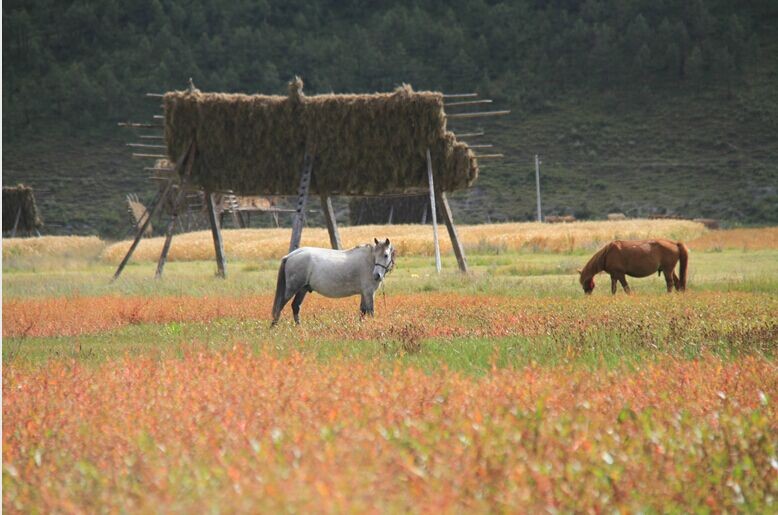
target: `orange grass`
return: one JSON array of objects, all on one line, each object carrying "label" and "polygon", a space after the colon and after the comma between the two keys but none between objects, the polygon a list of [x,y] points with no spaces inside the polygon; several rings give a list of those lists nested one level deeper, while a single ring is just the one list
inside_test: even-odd
[{"label": "orange grass", "polygon": [[131,357],[92,367],[73,362],[53,362],[43,369],[6,365],[3,374],[3,508],[9,512],[219,511],[397,511],[639,511],[773,511],[778,493],[776,450],[778,375],[774,364],[763,359],[678,361],[665,359],[633,371],[599,372],[562,367],[550,369],[495,370],[480,379],[443,370],[429,374],[410,367],[387,372],[375,362],[337,361],[325,364],[300,356],[255,355],[237,347],[225,353],[200,353],[163,361]]},{"label": "orange grass", "polygon": [[764,228],[744,228],[724,230],[719,230],[708,232],[689,242],[689,249],[705,251],[728,249],[757,250],[778,249],[778,227],[768,227]]},{"label": "orange grass", "polygon": [[[637,239],[657,237],[685,240],[699,236],[707,231],[701,223],[682,220],[646,220],[637,219],[621,221],[591,221],[566,224],[512,223],[458,226],[458,232],[466,248],[490,252],[528,250],[551,252],[566,252],[583,249],[591,250],[613,239]],[[400,255],[434,255],[431,226],[415,225],[392,225],[388,226],[360,226],[340,228],[340,235],[345,248],[372,242],[374,237],[391,239]],[[223,230],[224,251],[231,259],[246,260],[265,258],[278,259],[287,253],[289,244],[289,228],[275,229]],[[173,261],[213,260],[213,242],[209,230],[175,236],[168,258]],[[137,261],[157,261],[165,238],[143,239],[132,257]],[[302,234],[302,246],[330,247],[329,238],[325,228],[306,228]],[[102,259],[116,264],[122,259],[130,245],[128,240],[108,246],[102,253]],[[442,228],[440,243],[442,252],[451,252],[450,242]]]},{"label": "orange grass", "polygon": [[[658,329],[666,330],[670,322],[680,331],[689,328],[704,330],[744,322],[764,326],[765,330],[778,333],[775,315],[778,311],[778,298],[745,293],[691,292],[683,295],[573,298],[546,299],[442,293],[391,295],[386,298],[386,308],[380,296],[376,300],[377,317],[361,323],[358,314],[358,299],[331,300],[317,295],[309,296],[302,310],[303,325],[299,330],[301,338],[332,338],[353,340],[374,339],[377,331],[390,331],[404,325],[412,325],[414,333],[424,338],[469,336],[474,337],[536,336],[557,331],[574,331],[581,334],[618,325],[622,330],[651,335]],[[181,322],[204,322],[226,318],[242,320],[269,320],[272,296],[230,297],[107,297],[48,298],[5,301],[3,307],[3,337],[40,336],[72,336],[99,333],[131,324]],[[282,319],[291,319],[288,305]]]}]

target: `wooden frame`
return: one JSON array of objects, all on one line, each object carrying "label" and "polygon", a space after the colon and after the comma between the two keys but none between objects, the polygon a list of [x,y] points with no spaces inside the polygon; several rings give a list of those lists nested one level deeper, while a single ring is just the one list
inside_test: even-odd
[{"label": "wooden frame", "polygon": [[[172,170],[172,174],[150,209],[144,222],[138,226],[135,238],[113,276],[113,281],[119,277],[138,245],[151,220],[160,210],[174,184],[177,176],[181,177],[181,184],[173,203],[173,211],[166,227],[165,240],[158,262],[155,277],[161,279],[175,230],[175,223],[184,200],[186,187],[189,183],[197,151],[196,142],[192,139]],[[441,261],[438,228],[438,214],[446,225],[459,268],[463,272],[468,273],[468,268],[463,247],[456,230],[446,192],[435,188],[432,161],[429,147],[426,154],[429,194],[429,207],[432,220],[436,267],[438,274],[441,270]],[[313,171],[314,151],[306,150],[300,176],[300,182],[289,248],[290,253],[300,246]],[[226,262],[220,222],[214,203],[213,191],[205,191],[206,210],[212,234],[219,277],[226,278]],[[318,191],[332,249],[340,250],[342,246],[331,198],[332,192]],[[446,118],[454,119],[504,115],[510,111],[447,113]],[[138,128],[162,128],[160,121],[164,119],[164,115],[154,115],[154,123],[120,123],[119,126]],[[490,104],[490,99],[447,102],[446,107],[451,108]],[[146,142],[127,144],[134,149],[165,150],[168,146]],[[468,99],[478,97],[477,93],[443,94],[444,99]],[[238,210],[231,210],[236,227],[245,227],[247,222]],[[133,158],[163,158],[168,157],[160,154],[132,153]],[[157,134],[145,134],[138,137],[145,140],[164,140],[166,136]],[[483,131],[461,133],[459,137],[476,137],[484,135]],[[501,154],[486,154],[475,157],[482,158],[502,157]],[[490,144],[472,145],[472,148],[493,148]],[[162,94],[146,93],[146,97],[161,98]],[[425,208],[421,221],[426,224],[427,212]],[[278,210],[274,210],[273,214],[278,227]],[[389,224],[392,220],[394,212],[390,210]],[[14,235],[18,223],[19,213],[14,226]],[[195,88],[190,79],[190,91]]]}]

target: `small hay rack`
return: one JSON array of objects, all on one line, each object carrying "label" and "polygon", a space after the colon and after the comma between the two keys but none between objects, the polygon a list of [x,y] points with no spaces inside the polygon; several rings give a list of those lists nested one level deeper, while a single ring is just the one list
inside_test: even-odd
[{"label": "small hay rack", "polygon": [[43,225],[37,206],[34,193],[33,188],[22,184],[15,186],[4,186],[2,191],[3,219],[3,233],[8,234],[11,238],[16,237],[18,232],[24,233],[27,236],[32,236],[34,232],[37,236],[41,236],[39,230]]},{"label": "small hay rack", "polygon": [[[161,207],[162,201],[177,184],[178,188],[157,269],[157,277],[161,276],[171,242],[175,220],[183,203],[183,192],[193,186],[203,190],[212,234],[219,276],[225,277],[225,258],[215,199],[217,193],[241,195],[297,195],[289,251],[296,249],[300,244],[309,194],[319,195],[332,247],[340,250],[341,245],[331,200],[333,196],[378,196],[429,195],[438,272],[441,268],[436,216],[443,216],[460,269],[467,273],[467,262],[454,225],[447,193],[470,186],[478,176],[478,159],[499,158],[502,154],[475,154],[471,147],[446,128],[448,119],[471,119],[508,114],[510,111],[464,112],[445,112],[488,103],[492,100],[466,100],[478,97],[475,93],[448,95],[438,92],[415,92],[406,84],[391,93],[303,95],[301,79],[297,78],[289,84],[289,95],[283,96],[201,93],[191,82],[188,90],[146,95],[163,101],[164,115],[156,115],[153,123],[122,123],[125,127],[163,129],[163,134],[147,134],[140,137],[163,140],[164,144],[132,144],[166,153],[132,154],[139,158],[170,159],[173,172],[150,208],[149,221]],[[136,248],[144,230],[142,225],[113,277],[119,276]],[[459,136],[476,137],[484,132],[471,132]]]}]

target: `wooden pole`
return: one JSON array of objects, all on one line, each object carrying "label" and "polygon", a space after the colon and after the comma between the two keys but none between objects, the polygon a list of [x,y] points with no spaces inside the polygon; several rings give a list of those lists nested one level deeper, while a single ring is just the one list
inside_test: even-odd
[{"label": "wooden pole", "polygon": [[429,147],[426,152],[429,187],[430,202],[432,219],[436,267],[437,273],[441,273],[441,262],[439,242],[438,233],[435,198],[431,157]]},{"label": "wooden pole", "polygon": [[[148,212],[148,216],[144,222],[138,229],[136,236],[127,253],[120,264],[115,273],[112,280],[116,280],[121,274],[123,270],[139,243],[146,229],[162,204],[174,182],[175,174],[171,174],[171,176],[162,192],[150,211]],[[180,170],[186,160],[189,158],[195,143],[191,141],[187,150],[181,157],[176,165],[175,170]]]},{"label": "wooden pole", "polygon": [[135,158],[150,158],[163,159],[167,159],[168,157],[167,155],[155,154],[150,154],[132,153],[132,157]]},{"label": "wooden pole", "polygon": [[332,248],[336,250],[341,250],[342,247],[336,220],[335,215],[330,196],[322,193],[321,197],[322,209],[327,227]]},{"label": "wooden pole", "polygon": [[158,262],[158,266],[155,275],[155,279],[161,279],[168,254],[171,246],[175,223],[178,217],[180,207],[185,197],[187,187],[193,166],[194,159],[194,155],[196,151],[196,145],[193,144],[190,151],[192,154],[186,165],[186,170],[173,203],[173,211],[166,230],[166,238]]},{"label": "wooden pole", "polygon": [[537,221],[542,222],[541,200],[540,185],[539,169],[540,165],[540,160],[538,155],[536,153],[535,158],[535,172],[536,182],[537,204]]},{"label": "wooden pole", "polygon": [[125,145],[130,147],[137,148],[148,148],[161,149],[165,149],[168,147],[164,145],[145,144],[137,143],[128,143]]},{"label": "wooden pole", "polygon": [[22,211],[22,205],[20,204],[18,209],[17,212],[11,235],[11,238],[15,238],[19,222],[21,217]]},{"label": "wooden pole", "polygon": [[490,99],[484,99],[480,100],[466,101],[457,102],[453,102],[444,104],[444,107],[453,107],[473,105],[487,104],[491,104],[493,101]]},{"label": "wooden pole", "polygon": [[215,251],[215,255],[218,269],[217,276],[224,278],[226,277],[226,271],[224,251],[221,230],[217,217],[215,205],[213,199],[213,194],[209,191],[205,191],[206,207],[213,238]]},{"label": "wooden pole", "polygon": [[121,127],[138,128],[163,128],[163,125],[157,124],[153,124],[133,122],[119,122],[117,125]]},{"label": "wooden pole", "polygon": [[465,273],[469,272],[464,252],[464,250],[453,222],[452,214],[447,197],[446,192],[439,192],[437,196],[438,198],[438,206],[447,228],[452,245],[460,270]]},{"label": "wooden pole", "polygon": [[306,151],[303,165],[298,193],[298,199],[292,229],[292,234],[289,248],[289,252],[291,252],[299,247],[305,218],[305,210],[307,203],[312,170],[312,156]]},{"label": "wooden pole", "polygon": [[494,116],[505,115],[510,114],[510,110],[503,110],[501,111],[475,112],[469,113],[462,113],[446,114],[447,118],[453,118],[451,119],[462,118],[472,118],[481,117]]}]

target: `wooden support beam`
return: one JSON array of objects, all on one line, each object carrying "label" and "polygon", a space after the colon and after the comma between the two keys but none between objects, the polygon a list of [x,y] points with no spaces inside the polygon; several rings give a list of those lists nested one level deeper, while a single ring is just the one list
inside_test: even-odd
[{"label": "wooden support beam", "polygon": [[478,93],[466,93],[462,94],[443,94],[443,98],[473,98],[478,97]]},{"label": "wooden support beam", "polygon": [[438,192],[437,197],[439,211],[445,222],[460,271],[467,274],[468,268],[463,247],[457,233],[453,220],[452,214],[447,197],[446,192]]},{"label": "wooden support beam", "polygon": [[484,148],[493,148],[493,145],[491,144],[478,144],[474,145],[469,145],[467,146],[471,149]]},{"label": "wooden support beam", "polygon": [[474,105],[485,104],[489,104],[494,101],[490,99],[481,99],[479,100],[467,101],[453,102],[444,104],[444,107],[448,108],[449,107],[454,107]]},{"label": "wooden support beam", "polygon": [[502,110],[500,111],[472,112],[473,113],[462,113],[446,114],[447,118],[455,119],[456,118],[470,118],[483,117],[498,116],[510,114],[510,110]]},{"label": "wooden support beam", "polygon": [[213,237],[217,267],[217,276],[224,278],[226,277],[226,269],[223,243],[220,224],[219,223],[213,199],[213,193],[209,191],[205,191],[206,209]]},{"label": "wooden support beam", "polygon": [[139,123],[133,122],[119,122],[117,125],[121,127],[138,128],[163,128],[163,126],[158,124]]},{"label": "wooden support beam", "polygon": [[437,273],[441,273],[441,262],[438,232],[435,197],[432,165],[430,151],[428,147],[426,152],[430,200],[432,220],[436,267]]},{"label": "wooden support beam", "polygon": [[298,200],[292,228],[292,232],[289,249],[289,253],[298,248],[301,240],[301,234],[303,229],[305,218],[305,211],[308,199],[309,188],[311,179],[313,157],[306,150],[303,166],[301,172],[300,186],[298,192]]},{"label": "wooden support beam", "polygon": [[475,132],[456,134],[455,132],[455,136],[458,138],[471,137],[477,137],[482,136],[486,133],[483,131],[478,131],[480,132]]},{"label": "wooden support beam", "polygon": [[159,139],[163,140],[165,139],[164,136],[160,135],[139,135],[138,137],[141,139]]},{"label": "wooden support beam", "polygon": [[321,198],[322,210],[324,214],[325,220],[329,235],[331,245],[334,250],[342,250],[341,240],[340,238],[335,215],[330,196],[322,193]]},{"label": "wooden support beam", "polygon": [[[136,236],[127,253],[120,264],[115,273],[112,280],[116,280],[121,274],[128,261],[135,250],[152,219],[162,205],[164,200],[173,184],[176,173],[172,174],[165,187],[152,207],[151,211],[148,212],[148,216],[142,225],[138,229]],[[189,158],[195,142],[190,142],[186,152],[181,156],[176,165],[175,170],[180,170],[184,163]]]},{"label": "wooden support beam", "polygon": [[156,98],[160,98],[164,97],[164,94],[156,93],[146,93],[145,96],[148,97]]},{"label": "wooden support beam", "polygon": [[163,159],[167,159],[168,157],[167,155],[153,154],[148,154],[132,153],[132,157],[135,158],[150,158]]},{"label": "wooden support beam", "polygon": [[179,211],[184,198],[191,173],[196,152],[196,145],[192,144],[190,151],[190,157],[187,162],[185,172],[173,203],[173,211],[166,230],[166,238],[158,262],[158,266],[155,275],[155,279],[160,279],[162,275],[172,241],[175,223],[178,217]]},{"label": "wooden support beam", "polygon": [[15,238],[19,222],[21,217],[22,212],[22,208],[21,204],[18,208],[13,227],[11,235],[11,238]]},{"label": "wooden support beam", "polygon": [[475,155],[476,159],[496,158],[500,158],[504,157],[504,154],[498,153],[500,154],[493,154]]},{"label": "wooden support beam", "polygon": [[165,116],[163,115],[153,115],[154,120],[155,119],[159,119],[161,120],[165,119]]},{"label": "wooden support beam", "polygon": [[126,146],[134,148],[148,148],[163,149],[167,149],[166,145],[145,144],[139,143],[127,143]]}]

